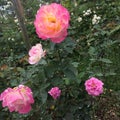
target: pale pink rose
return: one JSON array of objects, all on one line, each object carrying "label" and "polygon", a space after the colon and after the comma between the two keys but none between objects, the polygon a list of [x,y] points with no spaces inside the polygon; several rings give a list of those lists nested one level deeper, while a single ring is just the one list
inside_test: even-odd
[{"label": "pale pink rose", "polygon": [[40,60],[41,59],[40,56],[33,56],[29,57],[29,63],[32,64],[37,64]]},{"label": "pale pink rose", "polygon": [[67,9],[61,5],[56,3],[53,3],[49,5],[44,5],[37,11],[36,18],[34,22],[34,25],[36,29],[36,33],[38,34],[38,37],[43,39],[44,40],[50,38],[52,42],[57,43],[59,43],[63,41],[67,35],[67,29],[69,26],[70,15]]},{"label": "pale pink rose", "polygon": [[2,104],[3,107],[8,107],[9,111],[11,112],[15,111],[21,114],[23,114],[28,113],[31,109],[31,105],[32,103],[33,105],[34,101],[31,89],[28,87],[23,85],[19,85],[19,86],[12,89],[13,88],[7,88],[6,90],[1,93],[0,97],[0,101],[3,101]]},{"label": "pale pink rose", "polygon": [[29,51],[29,60],[28,60],[30,64],[37,64],[40,60],[41,58],[45,56],[45,51],[43,51],[42,46],[41,44],[36,44],[36,46],[33,46]]},{"label": "pale pink rose", "polygon": [[87,94],[94,96],[99,96],[102,92],[103,94],[103,87],[104,83],[100,80],[94,77],[93,77],[89,79],[85,82],[85,87],[87,92],[89,93]]},{"label": "pale pink rose", "polygon": [[61,95],[61,91],[58,87],[54,87],[49,91],[48,92],[53,98],[54,99],[60,98],[58,97]]}]

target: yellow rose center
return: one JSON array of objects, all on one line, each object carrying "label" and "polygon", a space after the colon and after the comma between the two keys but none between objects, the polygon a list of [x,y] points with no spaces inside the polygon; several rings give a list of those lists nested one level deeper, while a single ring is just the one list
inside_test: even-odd
[{"label": "yellow rose center", "polygon": [[60,31],[61,27],[60,21],[56,18],[56,16],[50,13],[45,15],[43,20],[44,20],[46,27],[49,32],[46,33],[49,35],[50,35],[54,34],[59,31]]},{"label": "yellow rose center", "polygon": [[56,18],[53,16],[49,16],[48,19],[48,21],[52,23],[56,23]]}]

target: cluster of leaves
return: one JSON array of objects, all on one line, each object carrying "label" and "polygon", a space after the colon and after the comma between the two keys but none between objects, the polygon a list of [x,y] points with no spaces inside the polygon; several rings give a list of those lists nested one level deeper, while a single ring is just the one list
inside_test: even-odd
[{"label": "cluster of leaves", "polygon": [[[35,104],[33,106],[33,110],[29,114],[25,115],[19,115],[16,113],[9,114],[8,110],[5,108],[4,110],[0,105],[0,117],[2,120],[4,116],[7,120],[13,119],[26,120],[31,120],[35,119],[40,120],[63,120],[61,119],[70,120],[87,120],[94,119],[93,116],[98,113],[94,111],[95,103],[92,97],[87,95],[84,87],[84,83],[89,77],[94,76],[104,80],[105,86],[107,89],[111,89],[111,85],[113,90],[119,90],[119,74],[120,70],[119,65],[119,57],[120,57],[118,53],[120,49],[119,40],[120,37],[118,33],[120,30],[119,22],[120,16],[120,7],[119,9],[120,2],[111,0],[105,1],[96,1],[72,0],[65,0],[60,2],[67,8],[68,8],[71,14],[71,21],[69,31],[68,29],[69,34],[65,41],[59,44],[54,44],[49,41],[43,41],[37,38],[33,24],[34,18],[37,10],[40,4],[45,4],[47,1],[28,0],[22,2],[23,6],[25,15],[26,23],[29,39],[32,45],[34,45],[40,41],[47,53],[44,59],[41,60],[38,65],[29,65],[27,61],[28,56],[26,55],[28,54],[25,48],[25,45],[23,41],[19,24],[15,23],[15,14],[14,10],[12,15],[8,15],[8,19],[1,17],[1,30],[0,39],[1,37],[0,46],[0,53],[1,57],[0,76],[1,81],[0,84],[0,92],[2,92],[5,88],[10,87],[18,86],[20,84],[24,84],[28,86],[32,89],[35,100]],[[53,99],[49,96],[47,92],[54,86],[58,86],[62,91],[61,97],[57,101],[53,101]],[[100,24],[93,25],[92,22],[93,15],[95,14],[94,11],[96,11],[96,14],[101,16]],[[83,16],[83,12],[89,9],[93,12],[87,16]],[[114,87],[109,83],[114,81],[115,78],[116,82]],[[82,21],[78,22],[77,17],[82,17]],[[7,4],[6,2],[2,1],[1,4]],[[100,102],[104,99],[100,100]],[[107,94],[104,95],[107,96]]]}]

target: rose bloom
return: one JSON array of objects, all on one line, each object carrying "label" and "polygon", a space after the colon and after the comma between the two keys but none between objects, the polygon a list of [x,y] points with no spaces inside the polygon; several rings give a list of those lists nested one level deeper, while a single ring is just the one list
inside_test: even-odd
[{"label": "rose bloom", "polygon": [[38,34],[38,37],[43,39],[44,40],[50,38],[52,42],[57,43],[59,43],[63,41],[67,35],[67,29],[69,26],[70,15],[67,9],[61,5],[56,3],[53,3],[49,5],[44,5],[37,11],[36,18],[34,22],[34,25],[36,29],[36,33]]},{"label": "rose bloom", "polygon": [[4,91],[1,93],[0,97],[0,101],[2,101],[2,106],[4,107],[8,107],[9,111],[11,112],[15,111],[21,114],[23,114],[28,113],[31,109],[31,104],[35,103],[34,102],[34,101],[31,89],[28,87],[23,85],[19,85],[19,86],[12,89],[13,88],[8,88]]},{"label": "rose bloom", "polygon": [[61,91],[58,87],[54,87],[49,91],[48,92],[53,98],[54,99],[60,98],[58,97],[61,95]]},{"label": "rose bloom", "polygon": [[29,60],[28,60],[30,64],[37,64],[40,60],[41,58],[45,56],[45,51],[43,51],[42,46],[41,44],[36,44],[36,46],[33,46],[29,51]]},{"label": "rose bloom", "polygon": [[87,94],[94,96],[99,96],[102,92],[103,94],[103,87],[104,83],[100,80],[94,77],[93,77],[89,79],[85,82],[85,87],[87,92],[89,93]]}]

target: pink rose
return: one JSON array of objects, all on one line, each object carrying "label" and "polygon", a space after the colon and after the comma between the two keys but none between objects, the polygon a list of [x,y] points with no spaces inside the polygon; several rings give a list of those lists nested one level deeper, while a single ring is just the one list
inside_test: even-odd
[{"label": "pink rose", "polygon": [[41,44],[36,44],[36,46],[33,46],[29,51],[29,63],[32,64],[37,64],[40,60],[41,58],[45,56],[45,51],[43,51],[42,46]]},{"label": "pink rose", "polygon": [[67,35],[67,29],[69,26],[70,15],[67,9],[61,5],[56,3],[53,3],[49,5],[44,5],[37,11],[36,18],[34,22],[34,25],[36,29],[36,33],[38,34],[38,37],[43,39],[44,40],[50,38],[52,42],[57,43],[59,43],[63,41]]},{"label": "pink rose", "polygon": [[7,88],[6,90],[1,93],[0,97],[0,101],[3,101],[2,104],[3,107],[8,107],[9,111],[11,112],[15,111],[21,114],[23,114],[28,113],[31,109],[31,105],[32,103],[33,105],[34,101],[31,89],[28,87],[23,85],[19,85],[19,86],[12,89],[13,88]]},{"label": "pink rose", "polygon": [[89,79],[85,82],[85,87],[87,92],[89,93],[87,94],[94,96],[99,96],[102,92],[103,94],[103,87],[104,83],[100,80],[94,77],[93,77]]},{"label": "pink rose", "polygon": [[54,99],[60,98],[58,97],[61,95],[61,91],[58,87],[54,87],[49,91],[48,92],[53,98]]}]

